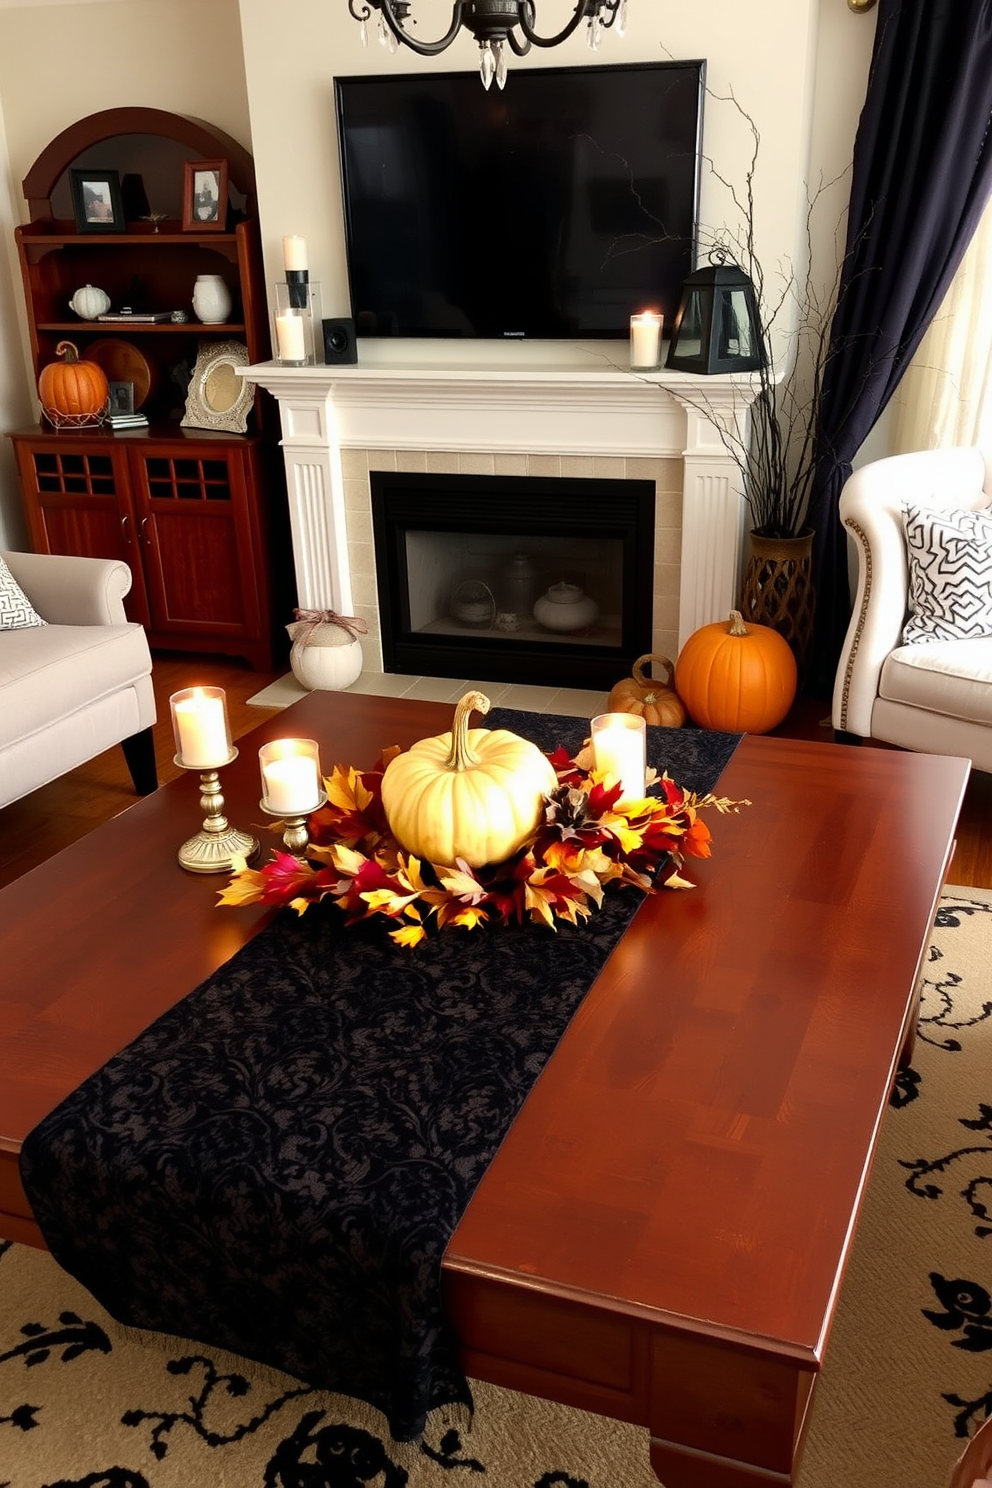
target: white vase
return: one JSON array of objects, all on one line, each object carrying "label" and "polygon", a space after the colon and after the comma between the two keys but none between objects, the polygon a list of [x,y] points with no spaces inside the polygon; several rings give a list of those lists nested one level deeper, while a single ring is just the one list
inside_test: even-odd
[{"label": "white vase", "polygon": [[225,322],[228,318],[232,307],[232,297],[222,277],[216,274],[203,274],[197,276],[192,298],[193,309],[203,324],[217,324]]},{"label": "white vase", "polygon": [[[363,654],[360,639],[341,626],[326,621],[313,628],[305,646],[293,645],[290,655],[291,670],[299,684],[309,690],[342,690],[351,686],[362,672]],[[311,628],[303,622],[295,622],[285,628],[294,642],[300,631]]]}]

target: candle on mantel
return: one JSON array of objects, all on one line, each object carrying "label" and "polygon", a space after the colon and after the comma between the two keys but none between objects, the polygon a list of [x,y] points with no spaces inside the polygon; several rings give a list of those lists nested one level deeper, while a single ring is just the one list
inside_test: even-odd
[{"label": "candle on mantel", "polygon": [[307,271],[308,267],[307,248],[305,237],[296,235],[289,235],[283,237],[283,257],[285,271]]},{"label": "candle on mantel", "polygon": [[181,762],[186,767],[203,769],[214,768],[227,763],[231,754],[231,748],[226,715],[225,693],[220,689],[195,688],[171,698],[174,719],[177,749]]},{"label": "candle on mantel", "polygon": [[306,358],[303,316],[288,312],[276,317],[276,329],[278,357],[280,361],[287,362],[304,363]]},{"label": "candle on mantel", "polygon": [[260,757],[264,804],[267,810],[288,816],[305,814],[314,810],[320,800],[319,765],[315,746],[310,740],[280,740],[261,748]]},{"label": "candle on mantel", "polygon": [[646,726],[643,716],[630,714],[602,714],[593,719],[591,725],[591,737],[595,768],[610,775],[622,785],[619,805],[645,797],[646,749]]},{"label": "candle on mantel", "polygon": [[630,364],[632,369],[653,370],[660,366],[663,317],[659,312],[647,311],[630,316]]}]

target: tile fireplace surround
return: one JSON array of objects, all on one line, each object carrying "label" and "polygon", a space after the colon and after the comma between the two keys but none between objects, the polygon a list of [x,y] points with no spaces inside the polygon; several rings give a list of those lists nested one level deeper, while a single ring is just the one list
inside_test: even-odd
[{"label": "tile fireplace surround", "polygon": [[360,343],[359,365],[294,367],[265,362],[242,369],[242,375],[271,392],[279,403],[299,606],[359,615],[369,623],[364,669],[382,673],[369,483],[369,470],[653,479],[656,485],[654,591],[651,649],[674,658],[687,636],[704,623],[725,617],[738,596],[745,511],[738,469],[714,422],[743,433],[754,388],[751,377],[629,372],[626,343],[485,345],[486,366],[480,363],[479,343],[445,349],[446,361],[415,361],[415,344],[401,363],[391,342],[391,360],[367,362]]}]

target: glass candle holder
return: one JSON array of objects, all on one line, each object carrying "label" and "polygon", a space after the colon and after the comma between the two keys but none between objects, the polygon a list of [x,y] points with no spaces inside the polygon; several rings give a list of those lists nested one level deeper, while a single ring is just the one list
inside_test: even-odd
[{"label": "glass candle holder", "polygon": [[621,784],[621,794],[617,804],[643,799],[645,795],[646,759],[646,724],[642,716],[632,714],[606,713],[591,720],[591,739],[595,769],[611,776]]},{"label": "glass candle holder", "polygon": [[283,739],[269,742],[259,749],[259,758],[263,790],[262,807],[269,813],[284,817],[304,816],[316,809],[322,796],[318,746],[316,741],[308,739]]},{"label": "glass candle holder", "polygon": [[314,365],[319,359],[317,352],[318,346],[322,349],[321,313],[319,285],[307,278],[306,271],[287,271],[288,281],[275,284],[274,341],[276,359],[281,365],[298,366]]},{"label": "glass candle holder", "polygon": [[659,370],[661,363],[663,317],[660,313],[647,311],[630,316],[630,370],[647,371]]},{"label": "glass candle holder", "polygon": [[187,769],[215,769],[230,762],[234,755],[227,713],[225,691],[218,687],[207,686],[185,689],[170,696],[170,706],[176,750],[176,763]]}]

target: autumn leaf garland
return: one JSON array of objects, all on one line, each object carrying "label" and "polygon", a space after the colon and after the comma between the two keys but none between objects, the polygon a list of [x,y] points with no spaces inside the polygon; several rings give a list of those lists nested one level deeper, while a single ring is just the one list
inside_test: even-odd
[{"label": "autumn leaf garland", "polygon": [[651,795],[619,805],[620,788],[600,772],[585,769],[560,748],[549,756],[559,783],[546,801],[544,819],[525,845],[505,862],[474,869],[461,860],[451,865],[428,864],[405,852],[392,835],[381,801],[382,772],[398,750],[393,748],[368,772],[338,765],[324,781],[328,802],[310,816],[307,861],[280,850],[259,870],[240,864],[218,901],[227,907],[256,903],[291,907],[302,915],[311,904],[332,897],[350,924],[378,913],[397,923],[389,933],[396,943],[413,948],[434,928],[458,927],[469,930],[488,922],[540,922],[554,929],[556,918],[575,923],[598,908],[609,883],[629,884],[650,893],[658,882],[671,889],[693,887],[681,874],[685,859],[710,857],[711,832],[698,815],[706,807],[725,815],[751,803],[686,792],[666,775],[651,775]]}]

